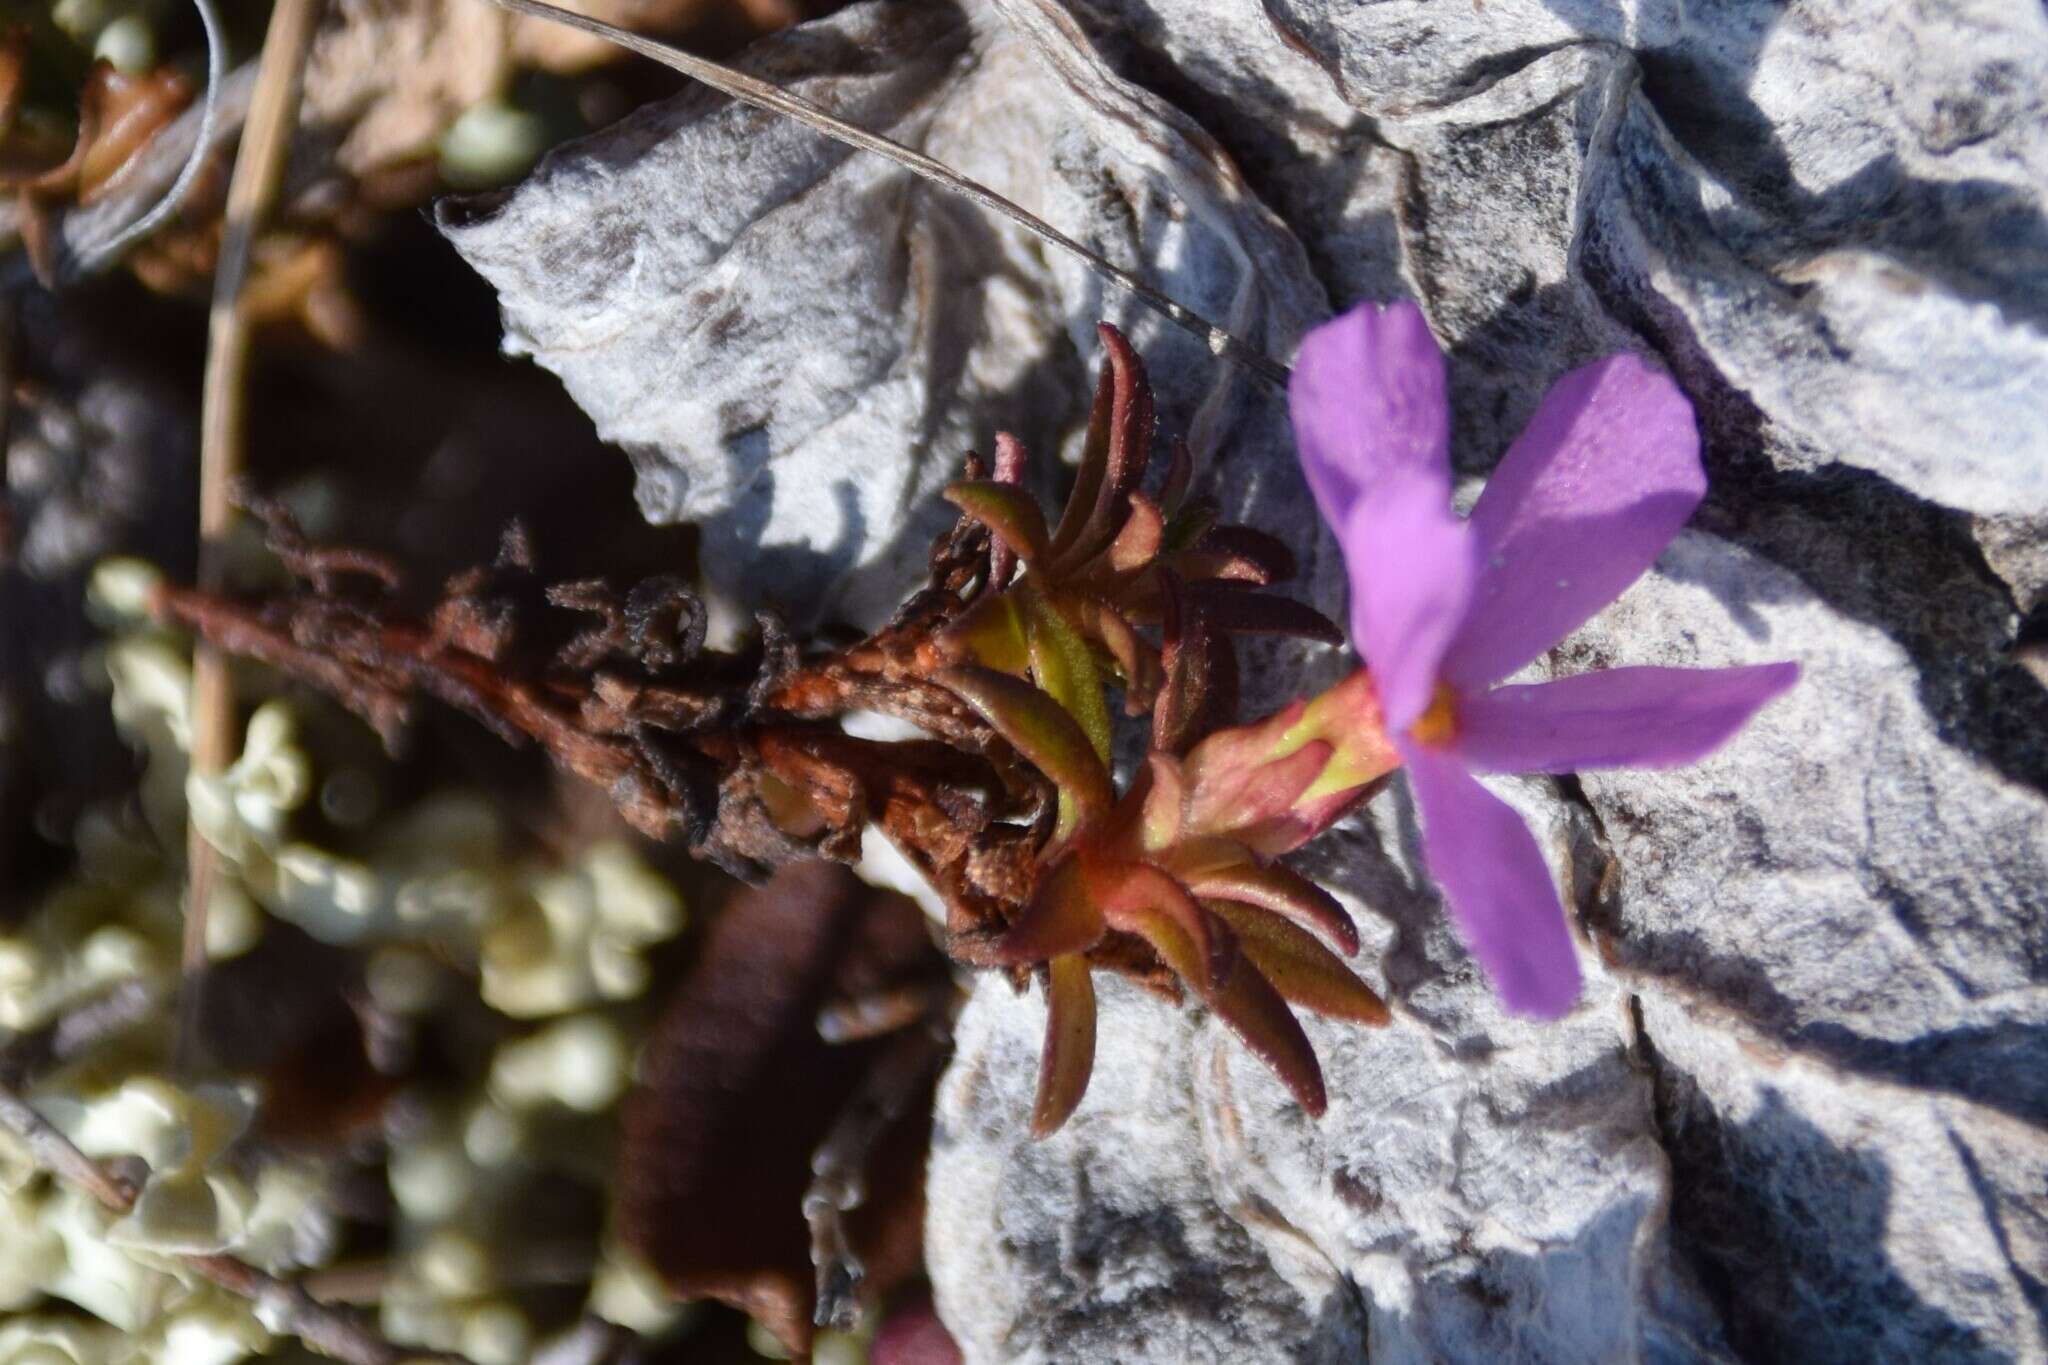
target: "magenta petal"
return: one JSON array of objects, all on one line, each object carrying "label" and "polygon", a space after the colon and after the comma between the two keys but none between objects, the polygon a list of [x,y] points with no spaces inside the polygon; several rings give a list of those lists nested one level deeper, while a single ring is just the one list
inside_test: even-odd
[{"label": "magenta petal", "polygon": [[1510,807],[1487,791],[1453,759],[1424,745],[1403,744],[1412,789],[1421,815],[1424,853],[1464,939],[1511,1011],[1540,1018],[1555,1018],[1567,1012],[1579,993],[1580,977],[1576,953],[1549,871],[1529,830]]},{"label": "magenta petal", "polygon": [[1341,532],[1360,494],[1373,491],[1390,475],[1427,475],[1438,483],[1440,497],[1448,497],[1448,410],[1443,356],[1418,307],[1406,301],[1387,304],[1364,303],[1313,330],[1303,339],[1289,385],[1290,406],[1302,467],[1327,524]]},{"label": "magenta petal", "polygon": [[1445,677],[1462,690],[1475,690],[1508,675],[1549,648],[1612,600],[1647,569],[1693,513],[1706,488],[1691,404],[1672,381],[1631,355],[1614,355],[1573,372],[1554,385],[1501,463],[1474,508],[1471,525],[1485,560],[1471,613],[1445,660]]},{"label": "magenta petal", "polygon": [[1651,667],[1628,667],[1588,673],[1539,684],[1505,686],[1459,702],[1455,753],[1478,771],[1559,773],[1609,767],[1667,767],[1697,761],[1731,738],[1761,706],[1791,686],[1799,676],[1797,664],[1781,663],[1748,667],[1697,670]]},{"label": "magenta petal", "polygon": [[1359,500],[1338,532],[1351,583],[1350,613],[1354,642],[1371,671],[1388,730],[1397,732],[1409,726],[1430,704],[1437,684],[1438,665],[1465,614],[1476,569],[1474,545],[1465,525],[1450,511],[1442,488],[1430,478],[1410,476],[1389,481]]}]

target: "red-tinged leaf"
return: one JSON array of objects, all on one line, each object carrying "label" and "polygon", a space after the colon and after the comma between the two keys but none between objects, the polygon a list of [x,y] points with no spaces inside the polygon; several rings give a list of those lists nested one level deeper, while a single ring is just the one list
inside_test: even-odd
[{"label": "red-tinged leaf", "polygon": [[1224,923],[1204,908],[1175,879],[1151,864],[1132,862],[1100,875],[1095,880],[1104,916],[1112,926],[1127,932],[1147,933],[1145,926],[1162,917],[1177,926],[1193,947],[1196,975],[1189,983],[1201,987],[1217,986],[1226,980],[1236,956],[1235,938]]},{"label": "red-tinged leaf", "polygon": [[1183,771],[1189,786],[1186,828],[1191,833],[1232,835],[1289,814],[1297,799],[1311,788],[1328,764],[1332,750],[1327,742],[1316,739],[1270,759],[1251,741],[1235,747],[1222,747],[1243,730],[1214,734],[1189,755]]},{"label": "red-tinged leaf", "polygon": [[1170,874],[1185,884],[1192,885],[1193,881],[1252,861],[1254,855],[1245,845],[1235,839],[1216,835],[1189,836],[1184,829],[1182,835],[1158,862]]},{"label": "red-tinged leaf", "polygon": [[1205,559],[1216,564],[1217,572],[1198,574],[1186,567],[1182,567],[1183,576],[1221,578],[1265,584],[1290,578],[1296,571],[1296,562],[1292,551],[1276,537],[1246,526],[1224,525],[1211,528],[1189,554],[1180,557],[1183,564],[1192,559]]},{"label": "red-tinged leaf", "polygon": [[1018,485],[991,480],[958,481],[946,488],[944,495],[947,500],[987,527],[1000,542],[1028,565],[1042,561],[1047,553],[1049,537],[1043,513],[1036,498]]},{"label": "red-tinged leaf", "polygon": [[1091,972],[1086,960],[1076,954],[1054,958],[1048,965],[1046,980],[1048,1018],[1031,1130],[1034,1137],[1043,1138],[1058,1130],[1073,1113],[1086,1091],[1094,1059],[1096,1032],[1096,1007]]},{"label": "red-tinged leaf", "polygon": [[1148,852],[1156,852],[1173,844],[1180,837],[1184,800],[1184,788],[1179,765],[1171,756],[1155,752],[1149,756],[1149,786],[1144,795],[1141,835],[1142,845]]},{"label": "red-tinged leaf", "polygon": [[[1067,539],[1068,519],[1064,515],[1052,546],[1055,572],[1066,573],[1088,563],[1111,544],[1128,513],[1128,500],[1149,461],[1154,422],[1153,399],[1142,363],[1119,331],[1105,323],[1097,326],[1104,345],[1111,384],[1111,403],[1107,423],[1107,449],[1085,518]],[[1075,497],[1068,509],[1071,514],[1080,506],[1081,487],[1077,484]],[[1090,440],[1096,432],[1091,421]]]},{"label": "red-tinged leaf", "polygon": [[1169,521],[1176,516],[1187,493],[1193,474],[1191,450],[1186,439],[1177,437],[1172,441],[1168,472],[1160,491],[1158,504]]},{"label": "red-tinged leaf", "polygon": [[1333,622],[1306,604],[1274,594],[1261,593],[1211,580],[1187,585],[1190,601],[1198,606],[1208,624],[1216,630],[1234,634],[1296,637],[1333,645],[1343,644],[1344,634]]},{"label": "red-tinged leaf", "polygon": [[1108,812],[1115,800],[1108,770],[1077,721],[1046,692],[1013,677],[984,668],[966,667],[942,671],[934,679],[961,697],[1058,788],[1063,802],[1056,837],[1066,838],[1075,828]]},{"label": "red-tinged leaf", "polygon": [[1129,497],[1129,516],[1108,549],[1107,556],[1110,568],[1120,573],[1132,572],[1152,562],[1159,552],[1164,532],[1164,521],[1158,506],[1141,492],[1132,492]]},{"label": "red-tinged leaf", "polygon": [[1360,668],[1332,687],[1308,700],[1299,724],[1299,732],[1328,740],[1335,750],[1332,764],[1322,778],[1322,795],[1370,783],[1390,773],[1401,764],[1400,754],[1389,737],[1377,693],[1366,670]]},{"label": "red-tinged leaf", "polygon": [[1052,535],[1051,548],[1056,555],[1062,553],[1072,545],[1092,513],[1102,486],[1110,452],[1113,414],[1117,404],[1118,373],[1112,353],[1099,372],[1097,386],[1072,490]]},{"label": "red-tinged leaf", "polygon": [[1188,828],[1195,833],[1228,833],[1268,857],[1292,850],[1327,827],[1372,794],[1402,760],[1388,735],[1370,680],[1361,669],[1314,698],[1296,702],[1260,722],[1212,733],[1189,753],[1182,768],[1189,789]]},{"label": "red-tinged leaf", "polygon": [[1034,678],[1038,685],[1074,717],[1105,765],[1110,758],[1111,726],[1102,677],[1092,650],[1063,612],[1041,593],[1027,589],[1018,592]]},{"label": "red-tinged leaf", "polygon": [[1021,484],[1029,459],[1028,450],[1015,436],[1007,432],[999,432],[996,436],[993,477],[996,482],[1012,485]]},{"label": "red-tinged leaf", "polygon": [[1164,644],[1161,663],[1164,679],[1154,710],[1153,749],[1178,756],[1202,736],[1234,718],[1237,698],[1237,668],[1235,655],[1229,644],[1209,629],[1202,609],[1190,602],[1177,576],[1162,567],[1155,575],[1160,591]]},{"label": "red-tinged leaf", "polygon": [[1172,562],[1175,569],[1191,583],[1207,583],[1232,584],[1262,587],[1269,585],[1274,579],[1261,565],[1238,556],[1198,548],[1175,555]]},{"label": "red-tinged leaf", "polygon": [[943,647],[952,658],[1022,677],[1029,671],[1030,658],[1022,619],[1012,593],[993,593],[982,597],[958,617],[946,630],[942,638]]},{"label": "red-tinged leaf", "polygon": [[1329,786],[1326,768],[1326,775],[1288,811],[1264,821],[1233,831],[1233,836],[1263,857],[1278,857],[1298,849],[1377,793],[1386,779],[1316,795]]},{"label": "red-tinged leaf", "polygon": [[1187,877],[1189,889],[1201,897],[1241,903],[1285,917],[1323,934],[1349,957],[1358,951],[1359,939],[1355,923],[1333,895],[1309,879],[1280,864],[1264,865],[1245,862]]},{"label": "red-tinged leaf", "polygon": [[1210,908],[1230,923],[1239,938],[1240,950],[1287,1002],[1330,1017],[1346,1019],[1376,1027],[1388,1024],[1392,1018],[1384,1002],[1334,954],[1312,935],[1289,922],[1247,907],[1219,901]]},{"label": "red-tinged leaf", "polygon": [[[821,862],[787,867],[764,887],[743,892],[712,913],[695,957],[677,982],[640,1062],[641,1079],[625,1104],[616,1216],[623,1238],[654,1267],[677,1298],[716,1298],[760,1319],[797,1355],[809,1349],[815,1283],[802,1201],[812,1179],[811,1158],[892,1042],[888,1037],[834,1046],[823,1040],[815,1023],[824,1004],[944,980],[945,963],[932,947],[921,913],[903,897],[868,889],[843,868]],[[921,1265],[922,1169],[929,1142],[929,1101],[913,1101],[873,1149],[864,1172],[868,1202],[848,1216],[848,1229],[867,1272],[866,1290],[884,1295]]]},{"label": "red-tinged leaf", "polygon": [[[998,484],[1021,485],[1028,460],[1028,451],[1014,435],[999,431],[996,440],[994,479]],[[1010,581],[1018,556],[1012,548],[999,539],[991,546],[988,585],[991,589],[1000,590]],[[1038,524],[1042,530],[1044,525],[1042,513]]]},{"label": "red-tinged leaf", "polygon": [[1257,1057],[1271,1067],[1309,1114],[1320,1117],[1327,1107],[1320,1066],[1301,1026],[1288,1010],[1284,999],[1241,952],[1227,980],[1219,987],[1208,985],[1200,975],[1201,958],[1196,946],[1174,919],[1162,913],[1151,913],[1134,919],[1134,931],[1141,933],[1173,970],[1184,978]]},{"label": "red-tinged leaf", "polygon": [[1253,1053],[1272,1068],[1310,1117],[1322,1117],[1328,1104],[1318,1059],[1299,1022],[1288,1009],[1285,1000],[1248,957],[1240,956],[1235,969],[1223,988],[1207,1001]]},{"label": "red-tinged leaf", "polygon": [[1032,901],[996,944],[993,952],[999,961],[1018,964],[1039,963],[1061,955],[1083,952],[1101,939],[1107,924],[1092,892],[1082,859],[1071,854],[1060,859],[1041,881]]}]

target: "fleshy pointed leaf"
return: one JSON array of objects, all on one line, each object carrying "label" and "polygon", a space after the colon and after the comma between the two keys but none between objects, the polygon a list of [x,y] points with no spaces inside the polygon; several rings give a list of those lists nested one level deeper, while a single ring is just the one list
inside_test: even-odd
[{"label": "fleshy pointed leaf", "polygon": [[1184,830],[1182,835],[1166,853],[1156,861],[1173,876],[1184,884],[1191,885],[1193,881],[1251,861],[1254,855],[1244,844],[1232,838],[1214,835],[1188,836]]},{"label": "fleshy pointed leaf", "polygon": [[1129,516],[1108,549],[1107,557],[1110,568],[1120,573],[1132,572],[1152,562],[1161,547],[1164,531],[1164,520],[1159,508],[1142,491],[1129,494]]},{"label": "fleshy pointed leaf", "polygon": [[1240,954],[1230,975],[1220,987],[1206,986],[1199,975],[1200,957],[1194,944],[1173,919],[1159,912],[1139,917],[1135,927],[1174,971],[1190,982],[1202,998],[1226,1022],[1251,1051],[1275,1071],[1308,1113],[1319,1118],[1326,1108],[1326,1096],[1319,1064],[1303,1030],[1286,1007],[1286,1002],[1246,956]]},{"label": "fleshy pointed leaf", "polygon": [[[1278,538],[1250,527],[1235,525],[1220,525],[1210,529],[1192,551],[1180,557],[1181,572],[1188,578],[1212,578],[1266,584],[1293,577],[1297,567],[1293,552]],[[1199,562],[1210,568],[1212,572],[1196,573],[1190,565]]]},{"label": "fleshy pointed leaf", "polygon": [[1201,736],[1234,718],[1237,695],[1236,657],[1229,645],[1209,629],[1202,610],[1190,602],[1177,576],[1163,567],[1156,574],[1162,607],[1164,681],[1153,714],[1153,749],[1173,755],[1184,754]]},{"label": "fleshy pointed leaf", "polygon": [[1043,1138],[1058,1130],[1072,1114],[1086,1092],[1094,1059],[1096,1031],[1096,1003],[1088,962],[1076,954],[1055,957],[1049,964],[1046,982],[1048,1017],[1037,1092],[1033,1110],[1031,1130],[1034,1138]]},{"label": "fleshy pointed leaf", "polygon": [[1076,594],[1061,594],[1057,604],[1084,636],[1101,644],[1122,674],[1126,714],[1134,716],[1151,712],[1162,680],[1159,662],[1151,646],[1140,637],[1115,606],[1098,598]]},{"label": "fleshy pointed leaf", "polygon": [[1027,588],[1019,596],[1034,678],[1042,689],[1049,694],[1077,720],[1103,764],[1109,762],[1111,722],[1104,693],[1104,684],[1091,649],[1062,611],[1042,594]]},{"label": "fleshy pointed leaf", "polygon": [[1063,803],[1055,837],[1064,838],[1079,826],[1109,811],[1115,796],[1106,767],[1075,719],[1045,691],[1006,674],[972,666],[945,670],[934,679],[962,698],[1059,789]]},{"label": "fleshy pointed leaf", "polygon": [[1344,643],[1342,629],[1315,609],[1290,598],[1233,587],[1213,580],[1188,585],[1189,599],[1198,604],[1209,624],[1216,630],[1236,634],[1298,637],[1335,646]]},{"label": "fleshy pointed leaf", "polygon": [[1333,895],[1306,877],[1281,864],[1259,865],[1249,861],[1186,877],[1188,888],[1200,897],[1240,903],[1282,916],[1324,934],[1348,956],[1358,952],[1359,940],[1355,923]]},{"label": "fleshy pointed leaf", "polygon": [[1068,854],[1044,876],[1030,904],[995,946],[994,954],[999,961],[1017,964],[1043,962],[1063,955],[1084,952],[1103,937],[1107,925],[1091,891],[1081,858]]},{"label": "fleshy pointed leaf", "polygon": [[1324,795],[1316,794],[1326,788],[1320,780],[1287,811],[1263,821],[1234,830],[1232,835],[1261,856],[1273,858],[1293,852],[1373,797],[1386,783],[1383,777],[1372,782]]},{"label": "fleshy pointed leaf", "polygon": [[942,646],[953,658],[1022,677],[1029,671],[1030,659],[1022,618],[1011,593],[991,593],[975,602],[948,627],[941,638]]},{"label": "fleshy pointed leaf", "polygon": [[1237,932],[1241,951],[1287,1002],[1329,1016],[1382,1027],[1392,1018],[1383,1000],[1315,937],[1289,922],[1247,907],[1219,901],[1210,907]]},{"label": "fleshy pointed leaf", "polygon": [[1208,1002],[1253,1053],[1272,1068],[1310,1116],[1321,1118],[1328,1104],[1320,1064],[1307,1037],[1280,994],[1248,957],[1240,956],[1226,984]]},{"label": "fleshy pointed leaf", "polygon": [[1107,360],[1099,372],[1097,386],[1072,490],[1052,535],[1051,548],[1056,553],[1062,553],[1072,545],[1092,512],[1103,483],[1110,450],[1112,415],[1116,403],[1117,373],[1114,364]]},{"label": "fleshy pointed leaf", "polygon": [[[1107,445],[1085,519],[1069,533],[1069,516],[1080,510],[1082,489],[1080,483],[1052,543],[1055,571],[1067,571],[1088,563],[1110,545],[1128,514],[1128,500],[1149,460],[1154,424],[1153,398],[1142,362],[1119,331],[1105,323],[1097,326],[1105,347],[1111,399],[1106,428]],[[1091,419],[1090,442],[1097,432]]]},{"label": "fleshy pointed leaf", "polygon": [[1000,542],[1028,565],[1042,561],[1048,552],[1049,534],[1042,511],[1035,497],[1018,485],[991,480],[953,482],[944,492],[945,498],[971,517],[985,525]]},{"label": "fleshy pointed leaf", "polygon": [[1146,927],[1161,917],[1175,925],[1192,946],[1195,975],[1188,980],[1199,989],[1215,988],[1227,979],[1236,955],[1235,939],[1225,923],[1209,912],[1173,878],[1149,863],[1135,863],[1116,868],[1114,876],[1101,879],[1102,910],[1111,925],[1127,932],[1148,933]]}]

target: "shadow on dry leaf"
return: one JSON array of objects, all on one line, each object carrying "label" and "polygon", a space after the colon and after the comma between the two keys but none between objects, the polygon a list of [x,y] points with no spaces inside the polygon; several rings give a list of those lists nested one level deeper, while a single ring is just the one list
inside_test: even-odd
[{"label": "shadow on dry leaf", "polygon": [[[785,868],[764,886],[739,894],[713,918],[693,964],[678,984],[642,1060],[640,1080],[626,1106],[618,1214],[621,1231],[679,1297],[719,1299],[760,1319],[793,1351],[803,1355],[810,1345],[814,1282],[803,1202],[812,1180],[812,1158],[890,1045],[886,1038],[832,1045],[818,1031],[822,1007],[941,977],[945,967],[914,904],[901,896],[868,888],[841,866],[816,862]],[[872,1147],[865,1168],[867,1199],[847,1220],[851,1246],[864,1265],[870,1301],[917,1271],[921,1263],[924,1155],[929,1141],[931,1085],[928,1079]]]}]

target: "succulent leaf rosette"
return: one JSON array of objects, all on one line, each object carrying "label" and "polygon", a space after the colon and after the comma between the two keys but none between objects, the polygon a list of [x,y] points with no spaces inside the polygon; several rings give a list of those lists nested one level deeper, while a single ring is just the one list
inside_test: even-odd
[{"label": "succulent leaf rosette", "polygon": [[[1674,382],[1630,355],[1608,357],[1559,380],[1465,519],[1452,511],[1445,362],[1418,309],[1404,303],[1357,307],[1306,337],[1288,391],[1303,471],[1350,571],[1350,639],[1365,667],[1266,718],[1239,725],[1234,639],[1260,633],[1341,645],[1344,631],[1270,587],[1293,573],[1292,554],[1267,531],[1222,523],[1219,504],[1193,495],[1192,456],[1180,441],[1154,483],[1155,411],[1142,360],[1112,326],[1098,329],[1106,354],[1070,495],[1055,518],[1026,490],[1027,450],[1007,433],[946,492],[963,516],[933,547],[928,581],[880,631],[837,649],[806,643],[764,614],[757,643],[730,653],[705,648],[705,606],[672,574],[619,590],[603,579],[545,585],[524,533],[508,532],[496,564],[454,577],[424,620],[395,598],[399,569],[365,552],[314,546],[272,508],[272,545],[302,586],[255,605],[159,586],[150,597],[159,615],[322,686],[392,734],[422,694],[453,703],[607,791],[629,823],[750,879],[815,857],[854,860],[873,829],[927,880],[946,916],[945,948],[956,961],[1042,982],[1050,1007],[1032,1130],[1054,1132],[1081,1102],[1095,1057],[1094,970],[1113,970],[1177,1000],[1190,993],[1224,1019],[1315,1114],[1327,1103],[1319,1066],[1293,1008],[1383,1025],[1390,1009],[1348,965],[1361,938],[1337,898],[1284,861],[1404,770],[1421,816],[1423,852],[1465,941],[1511,1011],[1545,1019],[1568,1011],[1581,986],[1577,954],[1552,877],[1528,829],[1477,775],[1683,764],[1714,750],[1798,676],[1794,664],[1704,670],[1628,667],[1535,683],[1506,682],[1629,586],[1677,534],[1706,491],[1692,409]],[[1124,776],[1112,768],[1117,712],[1149,719],[1149,750]],[[913,738],[874,739],[847,722],[876,711],[910,723]],[[559,612],[598,622],[569,636]]]},{"label": "succulent leaf rosette", "polygon": [[[1360,804],[1397,768],[1404,768],[1421,817],[1423,852],[1464,940],[1512,1012],[1547,1019],[1567,1012],[1581,989],[1577,955],[1552,876],[1527,826],[1474,775],[1679,765],[1710,754],[1798,677],[1794,663],[1720,669],[1616,668],[1544,682],[1502,685],[1628,588],[1684,526],[1706,491],[1692,406],[1672,381],[1629,354],[1607,357],[1561,378],[1505,456],[1467,519],[1452,511],[1445,360],[1417,307],[1402,303],[1359,306],[1307,336],[1289,390],[1302,470],[1344,553],[1351,586],[1350,637],[1366,665],[1331,689],[1254,725],[1217,730],[1181,753],[1170,719],[1189,708],[1169,679],[1155,714],[1154,752],[1121,799],[1111,790],[1106,745],[1044,699],[1064,699],[1057,676],[1032,657],[1036,690],[991,676],[952,674],[947,680],[1060,786],[1061,815],[1035,898],[1000,943],[1000,960],[1043,965],[1049,1015],[1033,1131],[1056,1130],[1079,1104],[1092,1064],[1095,1028],[1089,956],[1123,936],[1140,939],[1274,1069],[1311,1114],[1326,1106],[1319,1065],[1288,1004],[1367,1024],[1387,1023],[1388,1008],[1338,957],[1358,952],[1358,931],[1332,895],[1278,861]],[[1045,556],[1022,553],[1027,583]]]}]

